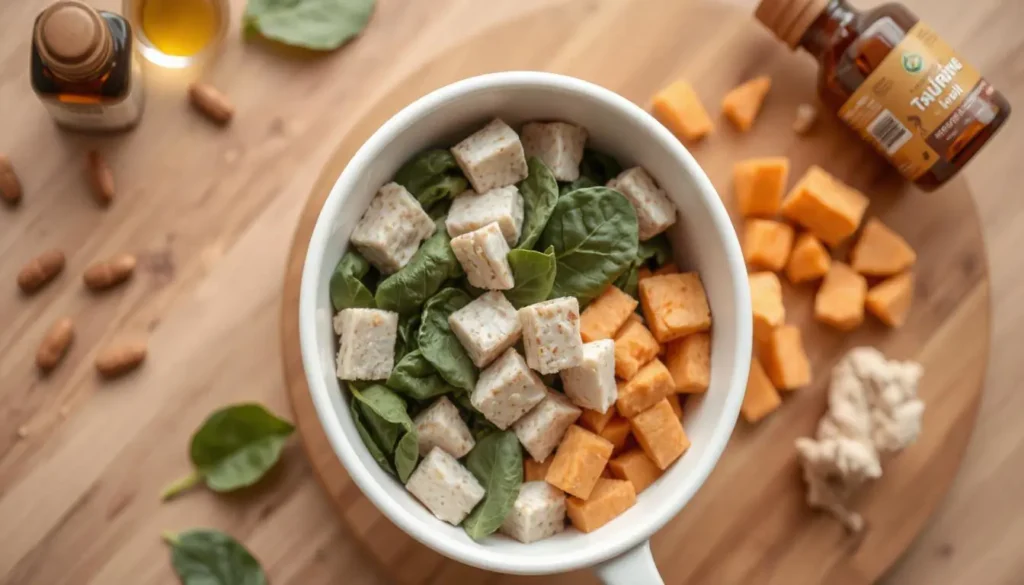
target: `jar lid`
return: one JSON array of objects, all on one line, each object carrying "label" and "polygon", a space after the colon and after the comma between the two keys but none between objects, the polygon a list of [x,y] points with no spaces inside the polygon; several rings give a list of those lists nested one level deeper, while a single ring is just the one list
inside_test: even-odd
[{"label": "jar lid", "polygon": [[112,37],[101,15],[89,5],[77,0],[62,0],[45,9],[37,19],[34,32],[34,41],[41,58],[56,76],[67,81],[82,81],[99,73],[109,60],[113,50]]},{"label": "jar lid", "polygon": [[807,30],[824,10],[827,4],[827,0],[762,0],[755,12],[755,17],[781,40],[791,48],[795,49]]}]

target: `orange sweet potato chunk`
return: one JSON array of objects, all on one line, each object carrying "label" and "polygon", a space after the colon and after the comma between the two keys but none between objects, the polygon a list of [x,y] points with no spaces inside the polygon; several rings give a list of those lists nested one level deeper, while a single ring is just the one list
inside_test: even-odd
[{"label": "orange sweet potato chunk", "polygon": [[754,338],[759,342],[766,340],[771,331],[785,322],[785,310],[783,302],[782,287],[777,275],[771,272],[757,272],[748,275],[753,312]]},{"label": "orange sweet potato chunk", "polygon": [[800,329],[793,325],[784,325],[772,331],[767,340],[761,347],[761,357],[764,361],[765,370],[773,385],[779,389],[792,390],[811,383],[811,369],[809,360],[803,347]]},{"label": "orange sweet potato chunk", "polygon": [[625,418],[620,416],[616,416],[609,422],[599,434],[603,438],[609,441],[613,446],[613,455],[622,452],[626,445],[630,434],[630,426],[629,421]]},{"label": "orange sweet potato chunk", "polygon": [[778,214],[787,183],[789,171],[789,160],[785,157],[766,157],[740,161],[734,165],[734,190],[739,212],[744,216],[773,217]]},{"label": "orange sweet potato chunk", "polygon": [[794,284],[816,280],[823,277],[829,270],[831,263],[831,257],[821,241],[813,235],[807,232],[798,235],[785,270],[787,278]]},{"label": "orange sweet potato chunk", "polygon": [[774,271],[782,270],[788,260],[794,240],[794,231],[792,227],[779,221],[763,219],[748,219],[744,228],[743,250],[746,262],[751,266]]},{"label": "orange sweet potato chunk", "polygon": [[635,320],[628,320],[616,335],[614,352],[616,376],[625,380],[631,380],[641,368],[657,356],[660,349],[658,342],[647,328],[641,323]]},{"label": "orange sweet potato chunk", "polygon": [[640,449],[634,449],[614,457],[609,463],[609,468],[614,477],[628,481],[632,483],[636,492],[640,493],[656,481],[663,473],[651,459]]},{"label": "orange sweet potato chunk", "polygon": [[611,419],[616,415],[616,411],[613,404],[604,414],[597,411],[588,409],[583,409],[581,415],[578,420],[578,424],[595,433],[600,434]]},{"label": "orange sweet potato chunk", "polygon": [[604,292],[593,301],[583,312],[580,317],[580,332],[584,343],[603,339],[611,339],[626,321],[629,315],[633,314],[639,302],[615,286],[609,286]]},{"label": "orange sweet potato chunk", "polygon": [[876,218],[871,218],[866,222],[860,237],[850,252],[851,265],[854,270],[862,274],[873,276],[889,276],[902,272],[914,264],[916,260],[916,253],[902,237],[893,231]]},{"label": "orange sweet potato chunk", "polygon": [[683,80],[678,80],[658,92],[652,99],[652,109],[655,117],[679,138],[691,142],[700,140],[712,131],[713,125],[707,112],[693,88],[689,83]]},{"label": "orange sweet potato chunk", "polygon": [[652,274],[656,276],[658,275],[671,274],[675,274],[680,273],[680,270],[676,264],[672,263],[668,263],[656,269]]},{"label": "orange sweet potato chunk", "polygon": [[547,458],[544,463],[537,463],[532,457],[526,456],[524,459],[524,482],[535,481],[544,481],[553,460],[552,456]]},{"label": "orange sweet potato chunk", "polygon": [[665,469],[683,454],[690,447],[690,442],[684,431],[681,421],[675,415],[667,400],[663,399],[655,405],[630,419],[633,433],[644,452],[661,470]]},{"label": "orange sweet potato chunk", "polygon": [[739,130],[745,132],[750,130],[771,87],[771,78],[767,76],[760,76],[744,83],[730,90],[723,99],[722,104],[723,113],[734,125]]},{"label": "orange sweet potato chunk", "polygon": [[631,481],[604,478],[600,478],[595,485],[590,498],[585,500],[577,497],[567,497],[566,502],[566,513],[574,527],[585,533],[591,532],[603,526],[635,504],[636,500],[636,491]]},{"label": "orange sweet potato chunk", "polygon": [[914,286],[914,279],[912,273],[906,271],[905,273],[892,277],[873,287],[867,292],[866,303],[867,309],[885,324],[891,327],[899,327],[904,324],[913,298]]},{"label": "orange sweet potato chunk", "polygon": [[639,288],[643,313],[652,333],[658,342],[665,343],[695,333],[709,330],[711,326],[711,314],[704,288],[698,273],[668,274],[653,276],[641,282]]},{"label": "orange sweet potato chunk", "polygon": [[819,167],[811,166],[782,202],[782,212],[783,216],[803,226],[822,241],[831,246],[835,246],[857,231],[869,201],[863,194],[844,184]]},{"label": "orange sweet potato chunk", "polygon": [[670,372],[660,360],[654,359],[642,368],[637,373],[631,380],[620,385],[615,409],[623,416],[629,418],[633,417],[657,403],[675,391],[675,382]]},{"label": "orange sweet potato chunk", "polygon": [[746,390],[741,408],[741,412],[745,420],[750,423],[756,423],[778,408],[781,403],[781,398],[758,359],[753,357],[751,364]]},{"label": "orange sweet potato chunk", "polygon": [[584,500],[588,498],[613,452],[613,445],[605,439],[576,425],[571,425],[565,434],[558,448],[545,477],[547,482],[567,493]]},{"label": "orange sweet potato chunk", "polygon": [[697,333],[672,342],[667,346],[666,359],[666,366],[672,375],[678,393],[701,393],[707,390],[710,380],[710,336],[706,333]]},{"label": "orange sweet potato chunk", "polygon": [[817,320],[840,330],[848,331],[857,327],[863,322],[867,284],[866,279],[843,262],[834,261],[815,297],[814,314]]}]

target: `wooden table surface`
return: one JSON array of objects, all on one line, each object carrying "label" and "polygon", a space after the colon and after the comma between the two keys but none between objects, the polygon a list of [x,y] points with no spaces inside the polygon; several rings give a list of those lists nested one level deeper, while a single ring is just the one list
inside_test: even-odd
[{"label": "wooden table surface", "polygon": [[[233,0],[233,26],[223,55],[204,75],[232,96],[239,112],[231,128],[221,131],[189,112],[182,91],[191,74],[149,70],[147,112],[140,127],[129,135],[99,138],[65,134],[55,129],[29,89],[27,64],[31,23],[45,0],[0,0],[0,151],[10,155],[25,185],[26,199],[18,209],[0,208],[0,316],[0,585],[101,585],[175,582],[159,532],[199,526],[217,527],[241,538],[262,562],[275,585],[385,582],[332,512],[297,443],[287,447],[283,462],[263,486],[229,498],[198,490],[171,503],[159,503],[160,488],[188,470],[187,443],[191,432],[211,410],[230,402],[257,400],[284,414],[278,319],[282,273],[295,222],[318,170],[346,131],[389,85],[463,38],[556,0],[491,0],[482,14],[479,0],[383,0],[366,35],[342,51],[320,58],[287,55],[240,41],[235,24],[245,2]],[[974,0],[966,11],[963,2],[912,0],[907,2],[1005,93],[1019,113],[966,172],[984,224],[992,282],[993,336],[988,380],[978,424],[958,480],[930,526],[886,580],[889,584],[1017,584],[1024,573],[1024,512],[1019,504],[1024,482],[1024,396],[1015,385],[1024,375],[1024,305],[1019,300],[1024,281],[1024,203],[1017,178],[1024,140],[1024,40],[1017,29],[1024,20],[1024,4],[1015,0]],[[124,338],[147,338],[151,357],[139,372],[114,383],[100,382],[91,362],[99,346]],[[87,263],[123,251],[138,253],[141,265],[131,285],[98,297],[84,292],[78,277]],[[65,363],[51,376],[40,380],[32,364],[36,345],[50,323],[65,314],[76,319],[77,338]],[[19,296],[13,281],[22,262],[48,247],[59,247],[69,255],[66,272],[34,298]],[[119,197],[109,210],[94,205],[83,178],[84,152],[101,147],[115,168]],[[99,0],[98,7],[116,8],[114,0]]]}]

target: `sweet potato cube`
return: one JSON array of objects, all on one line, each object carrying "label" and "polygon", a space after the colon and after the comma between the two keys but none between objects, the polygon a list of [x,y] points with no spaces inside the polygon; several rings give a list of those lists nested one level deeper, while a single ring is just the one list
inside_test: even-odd
[{"label": "sweet potato cube", "polygon": [[816,280],[823,277],[829,270],[831,263],[831,257],[822,243],[813,235],[807,232],[798,235],[785,270],[787,278],[795,284]]},{"label": "sweet potato cube", "polygon": [[653,275],[652,271],[646,266],[641,266],[638,270],[638,282],[642,281],[649,277]]},{"label": "sweet potato cube", "polygon": [[729,91],[722,100],[722,111],[738,130],[745,132],[750,130],[771,87],[771,78],[767,76],[760,76],[743,83]]},{"label": "sweet potato cube", "polygon": [[835,328],[846,331],[854,329],[863,322],[867,283],[864,277],[842,262],[834,261],[815,297],[814,313],[816,319]]},{"label": "sweet potato cube", "polygon": [[652,333],[659,343],[665,343],[695,333],[709,330],[711,326],[711,314],[703,285],[697,273],[684,273],[653,276],[640,283],[639,289],[644,316]]},{"label": "sweet potato cube", "polygon": [[750,423],[756,423],[779,407],[781,403],[781,398],[758,359],[753,357],[751,364],[746,390],[741,408],[741,412],[745,420]]},{"label": "sweet potato cube", "polygon": [[868,310],[889,327],[899,327],[904,324],[912,301],[914,288],[914,279],[912,273],[906,271],[905,273],[892,277],[873,287],[868,292],[866,298],[866,306]]},{"label": "sweet potato cube", "polygon": [[679,138],[688,141],[698,141],[712,131],[713,127],[712,121],[693,88],[689,83],[683,80],[678,80],[657,93],[652,100],[652,108],[655,117]]},{"label": "sweet potato cube", "polygon": [[582,413],[578,420],[578,424],[595,433],[600,434],[611,419],[617,414],[613,404],[604,414],[597,411],[588,409],[582,409]]},{"label": "sweet potato cube", "polygon": [[745,260],[750,266],[762,268],[773,271],[779,271],[785,266],[790,254],[794,238],[794,231],[792,227],[779,221],[763,219],[748,219],[744,228],[743,248]]},{"label": "sweet potato cube", "polygon": [[680,270],[676,264],[672,263],[668,263],[662,266],[661,266],[654,271],[652,275],[676,274],[680,273]]},{"label": "sweet potato cube", "polygon": [[916,253],[902,237],[893,231],[876,218],[871,218],[866,222],[860,237],[853,247],[850,253],[851,266],[856,271],[862,274],[873,276],[890,276],[902,272],[914,264],[916,260]]},{"label": "sweet potato cube", "polygon": [[783,302],[782,287],[777,275],[771,272],[759,272],[748,275],[753,312],[754,338],[759,342],[763,342],[773,329],[785,323],[785,310]]},{"label": "sweet potato cube", "polygon": [[819,167],[811,166],[782,202],[782,212],[783,216],[803,226],[822,241],[831,246],[837,245],[857,231],[868,204],[868,199],[861,193],[839,181]]},{"label": "sweet potato cube", "polygon": [[667,346],[666,365],[672,375],[675,385],[675,391],[679,393],[700,393],[707,390],[710,380],[710,336],[706,333],[697,333],[672,342]]},{"label": "sweet potato cube", "polygon": [[663,473],[651,459],[640,449],[634,449],[614,457],[609,463],[609,468],[614,477],[630,481],[638,494],[655,482]]},{"label": "sweet potato cube", "polygon": [[642,368],[637,373],[631,380],[620,385],[616,406],[617,411],[624,417],[629,418],[633,417],[657,403],[675,391],[675,382],[670,372],[660,360],[654,359]]},{"label": "sweet potato cube", "polygon": [[626,445],[631,429],[627,419],[620,416],[616,416],[611,420],[599,434],[603,438],[609,441],[613,446],[613,455],[620,453]]},{"label": "sweet potato cube", "polygon": [[739,212],[744,216],[773,217],[778,214],[787,183],[789,171],[789,160],[785,157],[753,158],[734,164],[734,190]]},{"label": "sweet potato cube", "polygon": [[524,459],[524,482],[537,481],[544,481],[553,458],[549,457],[545,459],[545,462],[541,463],[536,462],[532,457],[526,456]]},{"label": "sweet potato cube", "polygon": [[545,477],[547,482],[567,493],[585,500],[589,497],[602,472],[613,452],[613,445],[605,439],[576,425],[572,425],[566,432],[558,448]]},{"label": "sweet potato cube", "polygon": [[764,361],[765,370],[773,385],[780,390],[792,390],[811,383],[811,369],[809,360],[803,347],[800,329],[793,325],[784,325],[772,331],[767,340],[761,347],[761,357]]},{"label": "sweet potato cube", "polygon": [[574,527],[584,533],[591,532],[603,526],[635,504],[636,500],[636,490],[630,481],[616,479],[600,478],[593,490],[590,498],[585,500],[577,497],[567,497],[566,502],[566,513]]},{"label": "sweet potato cube", "polygon": [[666,397],[666,399],[669,403],[669,404],[677,418],[682,419],[684,413],[682,407],[678,394],[672,394]]},{"label": "sweet potato cube", "polygon": [[580,332],[584,343],[602,339],[611,339],[622,326],[630,314],[633,314],[638,305],[638,301],[614,286],[609,286],[603,293],[590,303],[580,316]]},{"label": "sweet potato cube", "polygon": [[641,447],[647,455],[660,469],[664,470],[684,453],[690,444],[679,418],[676,417],[671,407],[666,399],[662,399],[655,405],[630,419],[633,433]]},{"label": "sweet potato cube", "polygon": [[622,379],[629,380],[636,374],[639,369],[657,356],[660,349],[658,342],[651,333],[643,324],[633,320],[628,320],[615,337],[615,347],[614,351],[616,375]]}]

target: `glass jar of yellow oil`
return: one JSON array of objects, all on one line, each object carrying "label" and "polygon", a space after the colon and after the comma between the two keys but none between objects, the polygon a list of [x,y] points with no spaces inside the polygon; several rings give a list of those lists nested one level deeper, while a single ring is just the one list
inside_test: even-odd
[{"label": "glass jar of yellow oil", "polygon": [[223,40],[229,19],[229,0],[124,0],[124,14],[131,22],[136,33],[140,53],[148,60],[157,65],[170,68],[185,68],[204,60],[214,53]]}]

